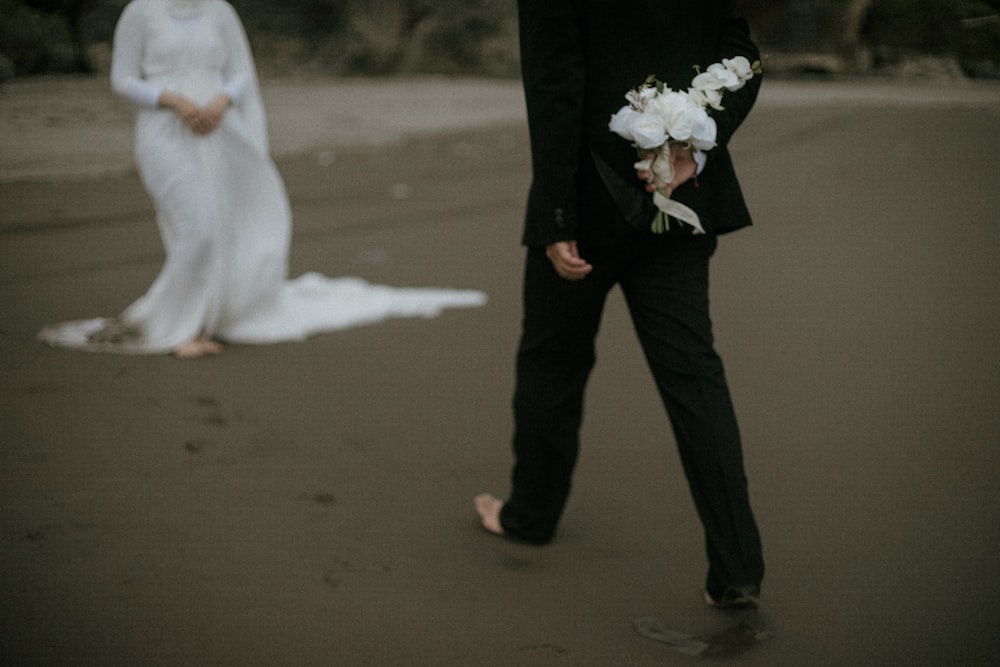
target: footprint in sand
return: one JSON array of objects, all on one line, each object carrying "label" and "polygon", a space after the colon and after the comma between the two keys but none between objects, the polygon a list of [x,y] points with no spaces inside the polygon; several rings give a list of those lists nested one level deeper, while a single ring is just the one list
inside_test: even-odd
[{"label": "footprint in sand", "polygon": [[219,403],[214,397],[201,395],[193,397],[191,401],[200,408],[205,409],[209,413],[201,419],[204,423],[216,426],[224,426],[228,424],[228,419],[222,415],[219,409]]}]

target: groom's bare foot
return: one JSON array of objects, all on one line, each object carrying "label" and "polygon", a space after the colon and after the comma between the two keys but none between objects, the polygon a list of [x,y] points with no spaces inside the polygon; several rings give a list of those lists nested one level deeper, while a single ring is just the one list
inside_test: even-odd
[{"label": "groom's bare foot", "polygon": [[500,522],[500,512],[505,502],[488,493],[483,493],[475,497],[474,502],[477,513],[479,514],[482,526],[488,531],[497,535],[503,535],[504,532]]},{"label": "groom's bare foot", "polygon": [[178,358],[197,358],[210,355],[215,355],[220,354],[223,350],[223,346],[217,342],[203,337],[199,337],[181,345],[174,351],[174,355]]}]

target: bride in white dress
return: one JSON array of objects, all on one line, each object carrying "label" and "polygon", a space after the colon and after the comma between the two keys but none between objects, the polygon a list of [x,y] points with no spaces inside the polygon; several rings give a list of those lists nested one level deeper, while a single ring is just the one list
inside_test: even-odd
[{"label": "bride in white dress", "polygon": [[398,288],[369,284],[357,278],[327,278],[311,272],[291,281],[286,277],[292,221],[285,187],[269,155],[266,125],[254,64],[244,29],[234,9],[225,0],[133,0],[124,9],[115,31],[111,77],[113,90],[137,104],[135,155],[141,179],[153,200],[167,261],[149,290],[117,317],[68,322],[45,328],[38,336],[50,344],[96,351],[128,353],[172,353],[186,358],[221,352],[219,341],[256,344],[301,339],[315,333],[365,324],[396,316],[434,316],[444,308],[481,306],[487,298],[479,291],[424,288]]}]

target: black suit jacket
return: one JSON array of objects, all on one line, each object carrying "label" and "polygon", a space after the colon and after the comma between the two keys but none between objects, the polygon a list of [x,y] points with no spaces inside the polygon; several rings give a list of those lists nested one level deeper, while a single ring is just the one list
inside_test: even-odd
[{"label": "black suit jacket", "polygon": [[[610,118],[626,101],[623,95],[653,74],[674,90],[687,90],[696,70],[741,54],[752,62],[760,58],[745,21],[736,16],[732,0],[519,0],[521,63],[530,132],[533,174],[522,242],[530,246],[569,240],[604,242],[617,238],[628,225],[645,233],[656,210],[635,173],[636,152],[629,142],[607,129]],[[704,172],[675,191],[672,197],[696,210],[708,232],[722,233],[752,224],[727,148],[728,142],[753,106],[761,82],[758,74],[740,91],[724,94],[724,111],[712,111],[718,126],[718,146],[710,152]]]}]

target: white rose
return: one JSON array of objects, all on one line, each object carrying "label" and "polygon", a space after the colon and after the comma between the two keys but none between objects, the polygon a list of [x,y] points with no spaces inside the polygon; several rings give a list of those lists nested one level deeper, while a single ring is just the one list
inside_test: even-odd
[{"label": "white rose", "polygon": [[628,106],[624,106],[619,111],[612,115],[609,124],[609,129],[615,133],[629,141],[635,141],[631,129],[634,117],[639,115],[639,112]]},{"label": "white rose", "polygon": [[648,112],[635,114],[631,119],[629,130],[636,145],[644,149],[653,149],[663,145],[668,140],[668,134],[662,118],[657,114]]},{"label": "white rose", "polygon": [[691,125],[691,130],[689,140],[696,150],[707,151],[715,147],[717,139],[717,126],[715,121],[703,107],[698,107],[690,113]]},{"label": "white rose", "polygon": [[665,125],[669,126],[682,111],[684,103],[683,97],[675,91],[668,90],[652,99],[648,106],[648,112],[655,114],[662,118]]},{"label": "white rose", "polygon": [[655,98],[650,105],[650,111],[663,118],[666,131],[670,138],[679,141],[689,141],[693,128],[693,122],[698,112],[704,114],[702,107],[685,93],[670,91]]}]

